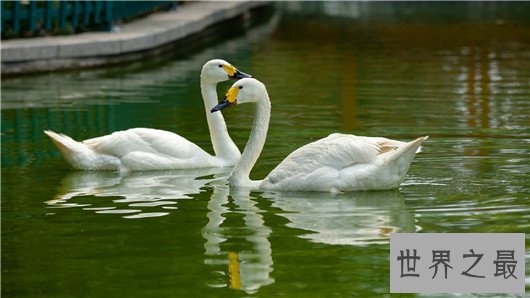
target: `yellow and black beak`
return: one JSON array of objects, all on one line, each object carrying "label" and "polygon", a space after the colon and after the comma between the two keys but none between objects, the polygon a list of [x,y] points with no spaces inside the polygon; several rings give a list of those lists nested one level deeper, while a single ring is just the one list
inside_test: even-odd
[{"label": "yellow and black beak", "polygon": [[227,92],[225,96],[225,100],[214,107],[211,111],[211,113],[222,110],[223,109],[231,106],[237,104],[237,98],[239,91],[239,87],[231,87]]},{"label": "yellow and black beak", "polygon": [[239,79],[245,78],[249,78],[253,77],[249,74],[247,74],[236,69],[236,71],[232,77],[229,78]]},{"label": "yellow and black beak", "polygon": [[223,109],[230,106],[234,105],[236,103],[231,103],[227,100],[225,100],[221,103],[220,103],[214,107],[211,111],[211,113],[222,110]]},{"label": "yellow and black beak", "polygon": [[224,70],[228,73],[228,77],[231,79],[238,79],[247,78],[251,78],[252,76],[243,72],[240,71],[233,66],[231,65],[223,65]]}]

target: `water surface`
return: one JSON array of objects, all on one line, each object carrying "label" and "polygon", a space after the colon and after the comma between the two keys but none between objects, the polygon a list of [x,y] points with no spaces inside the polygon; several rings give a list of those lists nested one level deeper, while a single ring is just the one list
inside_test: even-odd
[{"label": "water surface", "polygon": [[[2,79],[2,294],[6,297],[106,297],[273,296],[376,296],[389,292],[389,235],[393,232],[530,232],[530,31],[528,3],[402,3],[278,3],[271,17],[254,26],[228,27],[209,33],[198,46],[159,57],[117,67]],[[198,79],[203,62],[215,57],[227,60],[266,83],[272,102],[272,117],[266,146],[250,177],[260,180],[295,148],[334,132],[410,140],[423,135],[431,136],[415,159],[401,187],[392,191],[337,194],[309,193],[247,192],[228,188],[225,180],[231,169],[141,172],[130,175],[71,171],[43,130],[50,129],[80,140],[134,127],[149,127],[174,131],[212,152],[200,94]],[[244,106],[223,110],[232,137],[242,150],[246,142],[252,120],[252,107]],[[527,237],[527,292],[530,284],[530,242]],[[218,93],[224,93],[230,82],[219,84]]]}]

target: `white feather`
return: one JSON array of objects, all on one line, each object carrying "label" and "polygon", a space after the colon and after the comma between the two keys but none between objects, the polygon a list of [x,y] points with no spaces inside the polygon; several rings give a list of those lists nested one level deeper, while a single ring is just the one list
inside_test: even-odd
[{"label": "white feather", "polygon": [[288,156],[262,181],[253,181],[249,179],[250,172],[261,152],[267,133],[270,115],[270,101],[264,85],[255,79],[244,79],[235,83],[232,88],[238,89],[236,103],[242,103],[253,102],[256,106],[256,114],[253,125],[251,135],[240,160],[235,166],[230,179],[230,185],[235,186],[240,186],[264,190],[311,191],[324,191],[335,192],[359,190],[380,190],[397,188],[403,179],[420,145],[427,137],[422,137],[408,143],[393,140],[380,137],[365,137],[335,133],[327,137],[306,145],[294,151]]},{"label": "white feather", "polygon": [[124,171],[182,169],[233,166],[241,155],[239,150],[233,142],[228,134],[225,122],[221,114],[211,114],[210,110],[217,104],[216,83],[230,79],[229,75],[222,65],[232,67],[227,61],[215,59],[207,62],[203,67],[201,75],[201,91],[203,98],[212,142],[216,156],[211,155],[190,141],[172,132],[147,128],[136,128],[115,132],[109,135],[78,142],[63,134],[58,134],[51,131],[45,131],[61,152],[64,158],[72,167],[82,170],[117,170]]}]

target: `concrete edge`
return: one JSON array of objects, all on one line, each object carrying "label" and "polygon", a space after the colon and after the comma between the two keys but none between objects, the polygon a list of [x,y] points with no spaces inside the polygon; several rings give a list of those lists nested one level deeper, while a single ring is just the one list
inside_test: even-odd
[{"label": "concrete edge", "polygon": [[259,1],[203,2],[199,1],[184,4],[178,7],[176,11],[156,13],[134,22],[123,25],[119,32],[92,32],[66,36],[7,40],[0,43],[1,51],[2,74],[13,74],[30,72],[47,71],[69,68],[96,66],[130,60],[123,57],[127,56],[131,58],[140,57],[139,52],[152,50],[196,34],[216,24],[244,14],[255,8],[268,5],[269,1]]}]

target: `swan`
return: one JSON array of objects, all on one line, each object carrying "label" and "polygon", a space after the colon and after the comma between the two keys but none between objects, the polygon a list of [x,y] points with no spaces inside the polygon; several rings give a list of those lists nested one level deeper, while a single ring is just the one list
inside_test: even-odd
[{"label": "swan", "polygon": [[216,167],[233,166],[241,156],[240,151],[230,138],[222,115],[209,113],[210,109],[218,103],[216,89],[217,83],[231,79],[247,78],[251,76],[243,73],[226,61],[219,59],[213,59],[204,64],[200,77],[201,93],[203,97],[207,119],[215,156],[211,155],[192,142],[172,132],[147,128],[136,128],[115,132],[111,134],[78,142],[63,134],[59,134],[49,130],[44,131],[52,140],[61,152],[64,159],[74,168],[80,170],[110,170],[129,171],[152,170],[182,169]]},{"label": "swan", "polygon": [[250,171],[255,164],[264,146],[270,118],[271,104],[265,85],[254,78],[245,78],[236,82],[227,92],[224,100],[212,109],[212,113],[237,104],[254,103],[255,116],[250,136],[240,159],[234,167],[229,179],[229,184],[234,187],[244,187],[259,190],[304,191],[342,192],[360,190],[384,190],[398,188],[422,142],[426,140],[428,135],[407,143],[380,137],[367,137],[336,133],[301,147],[289,155],[261,181],[252,181],[249,177]]}]

